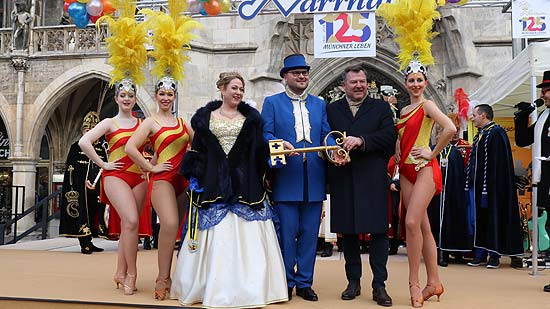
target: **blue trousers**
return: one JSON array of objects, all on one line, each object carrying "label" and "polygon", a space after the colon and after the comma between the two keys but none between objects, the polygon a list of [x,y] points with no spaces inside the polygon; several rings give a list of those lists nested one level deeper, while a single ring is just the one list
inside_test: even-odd
[{"label": "blue trousers", "polygon": [[295,285],[298,288],[312,287],[314,268],[316,256],[316,246],[322,208],[322,202],[276,202],[274,208],[280,222],[280,230],[279,241],[284,262],[288,287],[292,289]]}]

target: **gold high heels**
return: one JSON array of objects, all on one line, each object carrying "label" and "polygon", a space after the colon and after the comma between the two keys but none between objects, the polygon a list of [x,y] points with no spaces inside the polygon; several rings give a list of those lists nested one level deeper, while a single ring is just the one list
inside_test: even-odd
[{"label": "gold high heels", "polygon": [[115,273],[115,274],[113,278],[114,283],[116,284],[116,287],[118,290],[120,285],[124,285],[124,282],[126,278],[125,276]]},{"label": "gold high heels", "polygon": [[[423,307],[424,299],[420,289],[420,286],[418,282],[414,282],[414,283],[409,282],[409,290],[411,297],[411,306],[414,308],[419,308]],[[420,295],[416,297],[415,296],[414,297],[412,292],[413,288],[417,288]]]},{"label": "gold high heels", "polygon": [[157,277],[156,282],[154,294],[154,298],[158,300],[164,300],[168,297],[169,291],[170,293],[171,279],[169,278],[163,278]]},{"label": "gold high heels", "polygon": [[[137,292],[136,283],[136,275],[127,274],[127,276],[123,283],[124,293],[126,295],[133,295],[136,290]],[[127,282],[128,279],[131,282]]]},{"label": "gold high heels", "polygon": [[441,282],[436,285],[426,285],[426,286],[422,292],[423,298],[425,302],[433,296],[437,296],[437,301],[439,302],[440,301],[440,297],[444,292],[444,288]]}]

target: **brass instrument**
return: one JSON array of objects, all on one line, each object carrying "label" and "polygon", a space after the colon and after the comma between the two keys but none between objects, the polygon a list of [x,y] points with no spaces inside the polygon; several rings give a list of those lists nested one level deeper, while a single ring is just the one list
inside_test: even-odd
[{"label": "brass instrument", "polygon": [[[278,163],[285,165],[286,163],[286,155],[293,153],[323,152],[324,152],[327,159],[332,163],[336,164],[338,163],[334,158],[334,153],[330,151],[336,151],[340,155],[344,157],[344,159],[349,160],[349,152],[342,148],[346,137],[346,134],[339,131],[332,131],[328,133],[323,142],[324,146],[314,147],[297,148],[290,150],[285,150],[283,144],[283,139],[271,140],[269,142],[270,157],[271,163],[274,167]],[[333,135],[339,136],[335,137],[336,145],[332,146],[327,145],[328,138]]]}]

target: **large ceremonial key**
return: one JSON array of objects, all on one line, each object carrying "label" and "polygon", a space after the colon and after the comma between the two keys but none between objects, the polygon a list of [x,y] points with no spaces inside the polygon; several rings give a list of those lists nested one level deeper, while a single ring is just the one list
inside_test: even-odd
[{"label": "large ceremonial key", "polygon": [[[334,164],[338,163],[334,158],[334,154],[329,151],[335,151],[339,154],[345,159],[349,159],[349,153],[342,148],[346,135],[347,134],[337,131],[330,131],[324,139],[323,146],[316,147],[312,147],[298,148],[290,150],[284,149],[283,143],[283,139],[271,140],[269,141],[270,157],[271,163],[273,167],[278,163],[282,164],[286,164],[286,155],[292,153],[324,152],[328,160]],[[335,137],[336,145],[328,146],[327,142],[330,135],[336,135],[340,137]]]}]

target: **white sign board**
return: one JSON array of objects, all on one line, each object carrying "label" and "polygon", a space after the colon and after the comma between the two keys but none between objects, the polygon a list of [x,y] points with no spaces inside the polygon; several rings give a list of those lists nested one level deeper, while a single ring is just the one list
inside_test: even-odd
[{"label": "white sign board", "polygon": [[314,58],[320,58],[366,57],[376,57],[376,25],[375,14],[371,12],[363,13],[340,13],[314,14]]},{"label": "white sign board", "polygon": [[550,17],[550,0],[514,0],[512,3],[512,24],[513,38],[550,38],[550,31],[549,27]]}]

